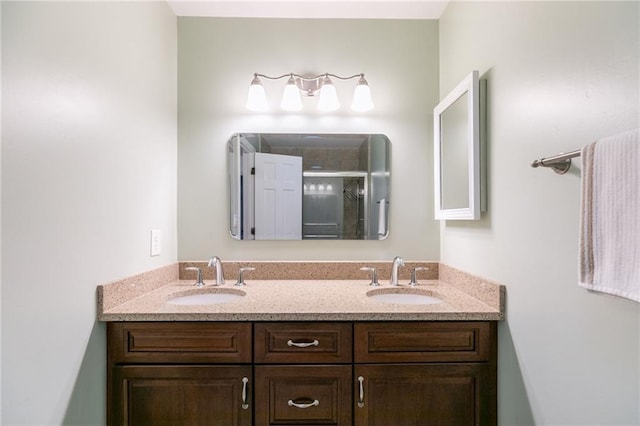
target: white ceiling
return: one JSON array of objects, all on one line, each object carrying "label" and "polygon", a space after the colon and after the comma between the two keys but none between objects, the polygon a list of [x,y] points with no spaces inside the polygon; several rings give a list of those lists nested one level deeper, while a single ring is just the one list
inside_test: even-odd
[{"label": "white ceiling", "polygon": [[444,11],[449,0],[408,0],[404,1],[374,0],[283,0],[279,1],[263,0],[244,1],[240,0],[166,0],[177,16],[230,17],[282,18],[344,18],[367,19],[439,19]]}]

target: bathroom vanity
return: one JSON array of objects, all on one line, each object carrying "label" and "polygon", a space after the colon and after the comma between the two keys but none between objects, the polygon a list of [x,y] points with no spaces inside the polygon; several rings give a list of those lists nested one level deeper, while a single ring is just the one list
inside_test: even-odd
[{"label": "bathroom vanity", "polygon": [[[99,289],[99,298],[100,320],[107,321],[108,371],[108,424],[113,425],[359,425],[491,425],[497,423],[497,322],[503,318],[504,287],[482,281],[474,284],[452,285],[440,279],[426,281],[413,290],[402,284],[399,289],[382,286],[387,291],[429,293],[443,301],[432,305],[398,305],[373,301],[366,280],[344,280],[248,281],[242,301],[208,306],[174,306],[165,302],[185,292],[194,293],[191,281],[177,280],[115,305],[108,300],[118,293],[117,287]],[[205,286],[202,291],[215,292],[215,286]]]}]

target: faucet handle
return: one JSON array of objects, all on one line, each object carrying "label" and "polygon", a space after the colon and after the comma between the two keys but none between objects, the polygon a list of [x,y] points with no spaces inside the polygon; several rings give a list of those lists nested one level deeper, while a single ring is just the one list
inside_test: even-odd
[{"label": "faucet handle", "polygon": [[377,273],[376,268],[372,267],[361,267],[360,270],[365,271],[369,271],[371,276],[371,282],[368,284],[371,286],[379,286],[378,277]]},{"label": "faucet handle", "polygon": [[186,267],[185,270],[192,271],[197,271],[197,280],[195,284],[193,284],[197,287],[202,287],[205,285],[202,278],[202,272],[201,268],[197,267]]},{"label": "faucet handle", "polygon": [[413,268],[411,274],[411,279],[408,285],[414,287],[418,285],[418,283],[416,277],[416,271],[426,270],[430,270],[429,269],[428,267],[415,267],[417,268]]},{"label": "faucet handle", "polygon": [[238,281],[234,284],[237,286],[244,286],[246,285],[243,278],[243,273],[246,272],[250,271],[254,271],[256,269],[253,267],[242,267],[240,268],[239,269],[239,274]]}]

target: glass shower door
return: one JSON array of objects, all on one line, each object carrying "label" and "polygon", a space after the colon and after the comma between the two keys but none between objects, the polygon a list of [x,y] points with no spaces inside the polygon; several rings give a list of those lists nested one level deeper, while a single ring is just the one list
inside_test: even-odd
[{"label": "glass shower door", "polygon": [[366,173],[324,172],[304,172],[303,177],[303,208],[302,212],[303,228],[303,239],[352,239],[361,238],[366,228],[366,213],[367,205],[365,201],[367,192],[366,187],[367,178]]}]

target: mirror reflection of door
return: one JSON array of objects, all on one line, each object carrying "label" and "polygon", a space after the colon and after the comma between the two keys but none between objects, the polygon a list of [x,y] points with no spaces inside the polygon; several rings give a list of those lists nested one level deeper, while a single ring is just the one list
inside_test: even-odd
[{"label": "mirror reflection of door", "polygon": [[441,119],[440,149],[441,155],[441,199],[443,209],[450,209],[469,208],[469,173],[468,166],[469,162],[468,141],[468,93],[464,93],[452,105],[442,112]]},{"label": "mirror reflection of door", "polygon": [[240,210],[242,213],[242,234],[244,239],[255,239],[255,210],[254,206],[255,202],[255,181],[253,173],[255,159],[254,150],[244,151],[241,160],[241,164],[242,172],[240,176],[241,194],[241,200]]},{"label": "mirror reflection of door", "polygon": [[302,239],[302,157],[275,154],[255,153],[254,171],[255,175],[255,240],[291,240]]}]

